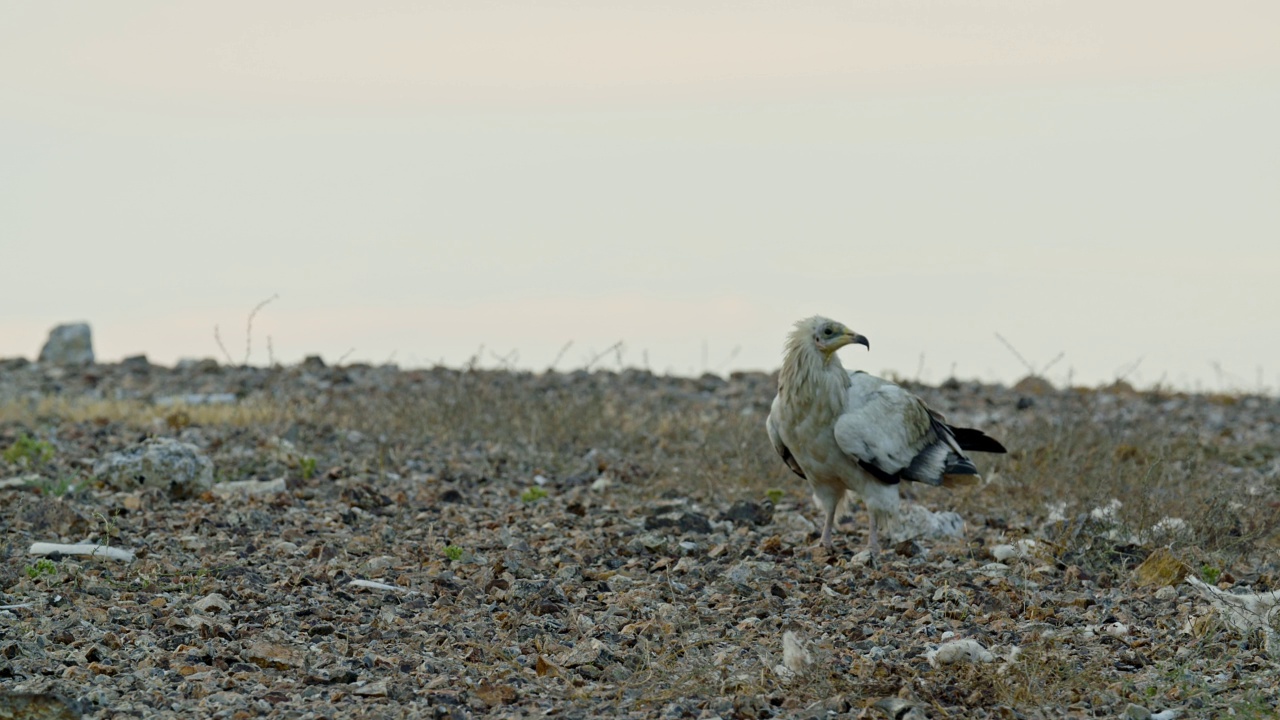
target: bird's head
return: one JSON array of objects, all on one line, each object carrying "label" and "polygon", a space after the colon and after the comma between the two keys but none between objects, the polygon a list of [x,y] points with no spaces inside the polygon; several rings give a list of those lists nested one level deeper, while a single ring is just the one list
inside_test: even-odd
[{"label": "bird's head", "polygon": [[798,322],[793,337],[801,342],[810,343],[825,357],[829,357],[840,348],[850,344],[861,344],[869,350],[869,340],[841,323],[820,316],[816,316]]}]

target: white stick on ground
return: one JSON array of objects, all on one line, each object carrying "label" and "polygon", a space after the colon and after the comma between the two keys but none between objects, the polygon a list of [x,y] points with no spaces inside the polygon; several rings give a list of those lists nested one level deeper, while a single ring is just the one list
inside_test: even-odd
[{"label": "white stick on ground", "polygon": [[386,590],[390,590],[409,593],[417,592],[409,588],[368,580],[357,579],[350,581],[349,585],[373,589]]},{"label": "white stick on ground", "polygon": [[135,560],[135,553],[131,550],[88,543],[76,544],[65,544],[37,542],[32,544],[29,550],[29,554],[38,555],[49,555],[53,554],[91,556],[127,561]]}]

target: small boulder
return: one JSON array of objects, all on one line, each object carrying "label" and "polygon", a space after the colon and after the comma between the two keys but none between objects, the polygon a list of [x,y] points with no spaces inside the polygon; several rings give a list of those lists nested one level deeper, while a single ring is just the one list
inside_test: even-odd
[{"label": "small boulder", "polygon": [[729,520],[738,526],[752,525],[757,526],[765,526],[772,522],[774,507],[772,502],[758,503],[746,500],[738,500],[728,510],[720,515],[718,520]]},{"label": "small boulder", "polygon": [[38,358],[40,362],[63,365],[73,365],[92,364],[94,360],[90,326],[85,322],[58,325],[51,330],[48,339],[42,348]]},{"label": "small boulder", "polygon": [[963,517],[952,511],[933,512],[920,505],[904,503],[898,514],[888,522],[887,534],[891,542],[896,545],[905,541],[923,538],[932,539],[963,536],[964,531]]},{"label": "small boulder", "polygon": [[94,473],[97,478],[116,490],[133,491],[143,487],[155,487],[167,490],[174,499],[193,498],[213,486],[213,462],[195,446],[168,438],[151,438],[139,445],[124,451],[111,453],[95,464]]},{"label": "small boulder", "polygon": [[1056,391],[1054,387],[1049,381],[1042,377],[1037,375],[1030,375],[1023,378],[1012,387],[1014,391],[1025,396],[1043,396],[1055,394]]},{"label": "small boulder", "polygon": [[647,517],[644,526],[646,530],[672,529],[681,533],[693,533],[706,534],[712,531],[709,519],[704,515],[695,512],[682,510],[669,510]]},{"label": "small boulder", "polygon": [[1158,548],[1147,557],[1134,571],[1133,578],[1135,583],[1141,587],[1163,587],[1179,584],[1190,572],[1190,568],[1173,556],[1167,548]]}]

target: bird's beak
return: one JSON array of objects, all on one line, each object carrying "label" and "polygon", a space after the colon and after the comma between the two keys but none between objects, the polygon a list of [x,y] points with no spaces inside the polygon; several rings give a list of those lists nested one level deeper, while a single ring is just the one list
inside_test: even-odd
[{"label": "bird's beak", "polygon": [[868,338],[850,330],[846,329],[845,336],[848,344],[861,344],[869,350],[870,346]]}]

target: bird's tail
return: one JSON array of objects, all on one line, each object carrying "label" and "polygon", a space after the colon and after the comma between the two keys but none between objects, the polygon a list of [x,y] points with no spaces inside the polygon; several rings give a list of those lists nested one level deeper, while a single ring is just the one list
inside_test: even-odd
[{"label": "bird's tail", "polygon": [[952,460],[943,471],[942,482],[943,487],[951,488],[978,485],[982,479],[980,474],[975,465],[969,459],[962,456],[957,457],[953,456]]},{"label": "bird's tail", "polygon": [[960,449],[972,451],[1002,454],[1007,452],[1006,448],[998,441],[990,437],[980,430],[971,428],[964,428],[948,426]]}]

